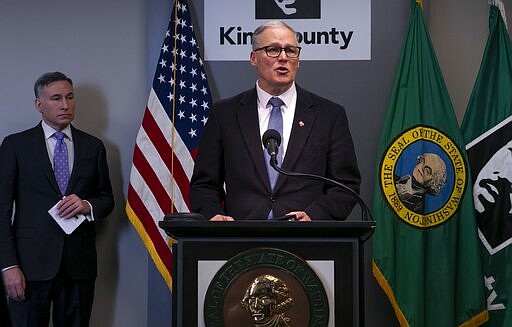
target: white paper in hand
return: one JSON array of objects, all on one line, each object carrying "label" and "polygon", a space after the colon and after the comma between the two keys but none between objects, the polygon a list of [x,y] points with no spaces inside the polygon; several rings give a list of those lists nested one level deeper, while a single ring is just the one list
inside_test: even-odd
[{"label": "white paper in hand", "polygon": [[71,234],[86,218],[84,215],[80,214],[77,215],[68,219],[61,218],[58,214],[57,210],[57,206],[60,202],[60,201],[52,207],[48,212],[53,218],[60,226],[66,234]]}]

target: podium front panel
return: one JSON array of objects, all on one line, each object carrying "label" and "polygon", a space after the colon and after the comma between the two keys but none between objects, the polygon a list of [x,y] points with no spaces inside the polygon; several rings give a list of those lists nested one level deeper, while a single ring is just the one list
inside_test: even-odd
[{"label": "podium front panel", "polygon": [[[244,288],[232,286],[239,280],[266,270],[275,271],[288,269],[285,263],[272,262],[272,258],[259,263],[254,261],[243,267],[237,262],[238,267],[229,267],[234,272],[226,274],[233,279],[225,281],[226,276],[221,276],[222,280],[216,282],[224,283],[226,288],[222,297],[222,308],[207,309],[205,318],[204,304],[206,297],[206,289],[214,279],[213,273],[217,272],[237,256],[251,250],[255,251],[269,249],[288,252],[304,260],[320,279],[326,293],[329,311],[327,320],[331,326],[360,326],[362,312],[359,305],[362,300],[360,261],[362,255],[358,238],[308,237],[248,237],[211,237],[180,237],[173,247],[173,326],[186,326],[192,322],[199,327],[232,326],[252,326],[249,314],[243,312],[241,306],[234,305],[243,298]],[[309,322],[295,321],[291,326],[322,326],[323,320],[315,318],[315,308],[310,306]],[[304,313],[300,306],[294,309],[299,311],[299,315]],[[211,269],[202,268],[211,265],[216,265]],[[208,302],[217,305],[216,300]],[[286,280],[293,282],[293,277]],[[289,313],[293,314],[292,308]]]}]

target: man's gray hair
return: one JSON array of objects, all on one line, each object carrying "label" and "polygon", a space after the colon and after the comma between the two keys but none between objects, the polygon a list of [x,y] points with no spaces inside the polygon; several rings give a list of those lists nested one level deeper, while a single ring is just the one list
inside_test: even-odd
[{"label": "man's gray hair", "polygon": [[69,82],[72,87],[73,83],[71,79],[64,74],[60,72],[49,72],[40,76],[36,81],[34,87],[34,93],[36,98],[38,98],[43,88],[54,82],[59,81],[65,81]]},{"label": "man's gray hair", "polygon": [[256,49],[259,45],[259,38],[264,31],[269,28],[279,27],[283,27],[287,29],[293,33],[298,44],[297,32],[289,25],[285,23],[282,21],[277,20],[273,20],[265,23],[257,27],[254,31],[252,35],[252,50]]}]

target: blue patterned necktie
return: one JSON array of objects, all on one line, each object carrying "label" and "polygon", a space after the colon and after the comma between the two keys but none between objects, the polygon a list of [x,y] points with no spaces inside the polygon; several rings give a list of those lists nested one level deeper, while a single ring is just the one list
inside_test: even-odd
[{"label": "blue patterned necktie", "polygon": [[[273,129],[277,131],[282,137],[283,131],[283,120],[281,111],[281,107],[284,103],[280,98],[276,97],[272,97],[268,102],[272,107],[269,121],[268,125],[268,129]],[[273,191],[279,174],[275,169],[271,167],[270,162],[270,156],[266,150],[264,150],[265,157],[266,161],[267,171],[269,178],[271,188]],[[280,144],[276,157],[278,166],[281,166],[283,154],[282,151],[283,147]],[[272,219],[274,215],[272,210],[270,210],[267,219]]]},{"label": "blue patterned necktie", "polygon": [[[276,97],[272,97],[268,102],[272,107],[269,121],[268,125],[268,129],[273,129],[277,131],[282,137],[283,131],[283,120],[281,111],[281,107],[284,103],[280,98]],[[270,156],[267,151],[265,151],[266,157],[267,170],[271,187],[273,190],[277,180],[278,172],[270,166]],[[276,157],[278,166],[281,166],[283,154],[282,151],[283,148],[281,144],[279,147],[278,153]]]},{"label": "blue patterned necktie", "polygon": [[55,177],[61,193],[64,197],[66,191],[69,177],[69,172],[68,153],[66,143],[64,142],[65,134],[61,132],[56,132],[52,135],[56,140],[54,151],[54,156],[53,160],[54,164],[54,171]]}]

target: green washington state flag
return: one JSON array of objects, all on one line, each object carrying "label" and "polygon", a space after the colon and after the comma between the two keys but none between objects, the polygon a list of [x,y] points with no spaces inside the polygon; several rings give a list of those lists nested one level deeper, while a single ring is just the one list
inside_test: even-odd
[{"label": "green washington state flag", "polygon": [[373,211],[376,222],[376,230],[372,240],[373,250],[373,273],[377,281],[389,298],[401,326],[436,327],[479,326],[488,319],[480,260],[476,221],[471,193],[471,180],[463,140],[432,44],[423,20],[421,4],[411,0],[412,9],[410,23],[398,65],[385,119],[377,156],[377,178],[374,197]]},{"label": "green washington state flag", "polygon": [[492,4],[490,8],[489,23],[489,34],[479,72],[468,105],[462,126],[463,134],[467,143],[466,148],[474,184],[472,185],[479,238],[481,242],[481,254],[489,316],[489,323],[485,326],[512,326],[512,125],[512,44],[498,8]]}]

